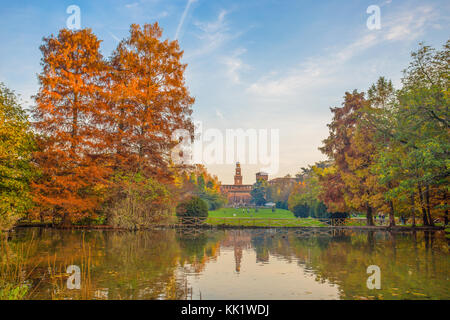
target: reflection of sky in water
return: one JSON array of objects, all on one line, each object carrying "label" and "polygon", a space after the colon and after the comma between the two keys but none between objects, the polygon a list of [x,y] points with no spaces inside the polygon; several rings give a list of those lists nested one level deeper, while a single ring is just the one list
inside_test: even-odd
[{"label": "reflection of sky in water", "polygon": [[256,252],[252,249],[243,250],[239,273],[235,269],[235,255],[233,249],[222,249],[217,260],[209,262],[201,273],[197,274],[191,273],[187,275],[188,286],[192,287],[193,299],[200,299],[200,293],[202,299],[276,299],[282,300],[295,299],[339,299],[338,288],[328,282],[320,283],[315,280],[315,275],[305,269],[303,265],[299,265],[296,261],[289,262],[283,259],[271,255],[268,262],[257,262]]}]

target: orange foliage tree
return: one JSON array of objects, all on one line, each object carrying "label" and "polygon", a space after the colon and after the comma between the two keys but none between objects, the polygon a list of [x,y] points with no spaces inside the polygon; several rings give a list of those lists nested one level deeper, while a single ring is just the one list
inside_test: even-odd
[{"label": "orange foliage tree", "polygon": [[[63,223],[67,224],[85,217],[90,217],[98,211],[109,208],[107,212],[124,212],[129,194],[123,191],[131,184],[144,186],[146,194],[161,189],[161,199],[148,195],[156,205],[162,198],[167,205],[168,190],[175,189],[175,179],[178,168],[170,159],[171,148],[180,141],[172,141],[173,133],[178,129],[187,130],[193,134],[191,115],[194,98],[190,96],[184,80],[185,64],[181,63],[182,54],[177,41],[161,41],[162,31],[156,23],[142,26],[132,24],[129,36],[121,41],[109,60],[105,61],[99,52],[100,42],[89,29],[77,31],[61,30],[57,37],[53,36],[44,39],[44,43],[41,47],[43,71],[39,76],[40,90],[36,97],[35,118],[35,127],[39,134],[39,150],[34,156],[42,175],[33,184],[33,194],[39,213],[62,218]],[[128,220],[140,221],[142,217],[133,217]]]},{"label": "orange foliage tree", "polygon": [[99,120],[104,109],[99,98],[103,89],[105,65],[99,50],[100,40],[88,29],[73,32],[63,28],[58,35],[44,38],[44,43],[40,48],[43,55],[42,62],[43,69],[39,76],[40,89],[36,97],[36,105],[34,110],[35,128],[40,135],[38,141],[39,151],[33,154],[42,176],[32,184],[34,199],[40,211],[50,215],[54,218],[58,216],[62,218],[64,224],[69,224],[74,220],[78,220],[93,213],[101,200],[99,194],[109,170],[104,158],[105,142],[102,138],[103,130]]},{"label": "orange foliage tree", "polygon": [[129,37],[121,41],[114,52],[110,61],[111,73],[109,105],[110,103],[109,117],[111,129],[110,139],[115,149],[115,155],[114,159],[117,169],[129,172],[141,172],[146,176],[150,176],[162,181],[173,181],[173,172],[170,157],[170,151],[176,141],[172,141],[172,135],[176,129],[186,129],[193,132],[193,126],[190,116],[192,112],[191,107],[194,102],[194,98],[190,96],[185,84],[184,73],[187,64],[180,63],[183,53],[180,49],[177,41],[161,41],[162,31],[156,22],[155,24],[146,24],[142,28],[134,23],[131,27]]}]

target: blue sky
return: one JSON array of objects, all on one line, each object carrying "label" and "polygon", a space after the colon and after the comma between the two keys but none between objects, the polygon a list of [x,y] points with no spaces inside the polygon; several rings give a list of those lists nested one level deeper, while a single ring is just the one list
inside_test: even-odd
[{"label": "blue sky", "polygon": [[[117,44],[117,40],[126,36],[131,23],[143,24],[158,21],[164,30],[163,38],[178,39],[185,53],[183,62],[188,63],[186,79],[192,95],[196,97],[194,108],[194,119],[203,122],[204,128],[233,129],[280,129],[280,169],[275,175],[295,174],[303,166],[325,159],[318,149],[328,132],[326,125],[331,119],[329,107],[340,105],[345,91],[356,89],[365,90],[380,76],[389,77],[398,87],[403,70],[409,63],[411,51],[416,49],[420,41],[435,47],[441,47],[450,36],[450,1],[379,0],[294,1],[256,0],[237,1],[195,0],[150,0],[22,1],[2,1],[0,15],[0,80],[21,95],[26,107],[32,103],[30,96],[37,92],[37,75],[40,71],[40,45],[44,36],[55,34],[66,25],[68,6],[74,4],[81,8],[81,26],[91,28],[102,41],[102,53],[107,57]],[[370,15],[365,11],[371,4],[381,7],[381,30],[369,30],[365,24]],[[233,165],[208,165],[209,170],[226,183],[232,183]],[[243,165],[244,183],[253,183],[255,174],[262,165]]]}]

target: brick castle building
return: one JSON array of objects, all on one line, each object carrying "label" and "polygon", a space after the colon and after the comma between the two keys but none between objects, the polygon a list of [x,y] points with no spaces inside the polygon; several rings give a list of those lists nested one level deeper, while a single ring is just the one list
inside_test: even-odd
[{"label": "brick castle building", "polygon": [[[238,162],[235,169],[234,185],[221,185],[220,189],[222,193],[226,195],[228,199],[228,206],[243,206],[250,205],[252,199],[251,192],[254,185],[246,185],[242,184],[243,179],[242,176],[240,163]],[[267,181],[268,181],[268,174],[263,172],[258,172],[256,175],[256,181],[261,179]]]}]

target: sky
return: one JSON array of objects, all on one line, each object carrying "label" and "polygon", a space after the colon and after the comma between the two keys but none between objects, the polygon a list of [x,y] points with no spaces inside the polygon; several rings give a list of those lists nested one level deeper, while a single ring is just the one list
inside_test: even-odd
[{"label": "sky", "polygon": [[[327,125],[332,117],[329,107],[340,107],[345,91],[366,91],[381,75],[391,79],[398,89],[401,84],[402,71],[409,65],[411,51],[418,49],[419,41],[439,49],[450,37],[450,1],[386,0],[285,1],[277,0],[108,0],[58,1],[51,0],[28,1],[21,0],[11,1],[0,0],[1,5],[0,18],[0,81],[20,95],[25,108],[33,104],[32,96],[38,91],[37,75],[41,71],[39,47],[43,37],[58,33],[71,14],[65,11],[71,4],[80,7],[81,28],[90,28],[102,41],[101,49],[104,56],[109,56],[121,39],[127,36],[130,24],[158,23],[163,29],[163,39],[178,40],[184,53],[183,62],[189,65],[186,70],[186,84],[195,100],[193,118],[202,124],[203,131],[215,129],[225,134],[229,129],[258,130],[279,130],[278,170],[270,172],[271,178],[296,174],[301,168],[327,158],[318,150],[328,133]],[[206,163],[207,169],[224,183],[233,183],[234,164]],[[231,161],[241,161],[244,183],[254,183],[255,173],[268,167],[262,163],[250,164],[248,158]],[[371,4],[380,7],[380,29],[368,28],[367,22],[374,14],[366,11]]]}]

